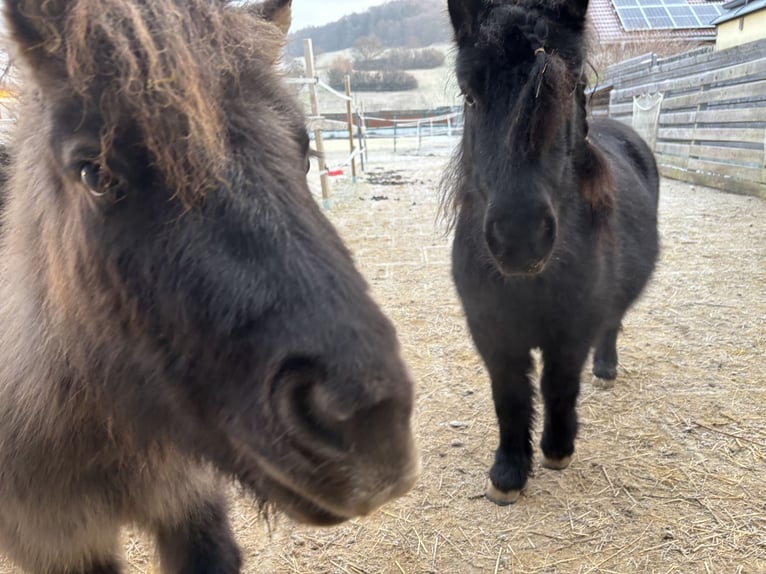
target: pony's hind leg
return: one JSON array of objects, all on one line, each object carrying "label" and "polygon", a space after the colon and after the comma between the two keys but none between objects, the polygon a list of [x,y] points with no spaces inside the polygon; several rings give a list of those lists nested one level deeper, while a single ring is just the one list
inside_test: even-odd
[{"label": "pony's hind leg", "polygon": [[241,564],[240,551],[233,537],[226,512],[226,508],[222,499],[215,499],[202,502],[190,509],[184,521],[178,524],[160,527],[157,531],[157,543],[163,574],[236,574],[240,572]]},{"label": "pony's hind leg", "polygon": [[489,358],[486,363],[491,379],[494,404],[499,425],[500,441],[495,456],[495,461],[489,472],[490,482],[486,491],[486,497],[497,504],[506,505],[515,502],[526,482],[531,466],[532,453],[531,432],[530,428],[533,414],[532,399],[532,388],[529,378],[531,359],[528,352],[525,357],[514,359],[503,357]]},{"label": "pony's hind leg", "polygon": [[618,355],[617,352],[617,339],[620,327],[619,325],[607,328],[601,335],[595,348],[593,360],[593,367],[592,372],[595,378],[600,382],[599,386],[606,388],[611,388],[614,384],[617,374]]},{"label": "pony's hind leg", "polygon": [[543,349],[544,365],[540,387],[545,409],[545,415],[541,446],[543,456],[542,463],[543,467],[559,470],[566,468],[570,463],[577,431],[577,421],[576,406],[580,384],[580,374],[589,350],[589,346],[568,347],[566,343]]}]

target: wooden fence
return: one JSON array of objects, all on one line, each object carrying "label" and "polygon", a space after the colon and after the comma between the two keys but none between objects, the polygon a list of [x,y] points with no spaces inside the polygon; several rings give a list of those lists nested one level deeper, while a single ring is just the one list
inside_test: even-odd
[{"label": "wooden fence", "polygon": [[[607,70],[605,80],[593,95],[594,115],[608,115],[629,124],[633,123],[634,99],[643,95],[660,93],[664,96],[655,130],[655,152],[663,176],[723,189],[731,192],[750,194],[766,198],[766,40],[762,40],[718,52],[705,48],[667,58],[660,58],[651,54],[619,64]],[[608,105],[604,94],[609,93]]]}]

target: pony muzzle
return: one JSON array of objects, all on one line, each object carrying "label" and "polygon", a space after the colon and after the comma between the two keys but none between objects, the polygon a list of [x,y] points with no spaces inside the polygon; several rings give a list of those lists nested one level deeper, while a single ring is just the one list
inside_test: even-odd
[{"label": "pony muzzle", "polygon": [[556,220],[551,210],[547,207],[535,213],[524,212],[487,218],[484,230],[486,244],[499,270],[505,275],[536,275],[542,272],[551,255],[556,240],[557,228]]},{"label": "pony muzzle", "polygon": [[285,438],[292,447],[291,465],[304,480],[286,479],[286,473],[274,472],[271,477],[295,493],[342,519],[368,514],[383,504],[404,494],[412,488],[420,473],[420,461],[413,435],[411,421],[413,402],[412,384],[408,377],[403,380],[378,380],[372,385],[359,384],[355,391],[344,384],[333,384],[333,377],[316,362],[304,359],[287,360],[273,380],[272,404],[277,417],[277,424],[284,429]]}]

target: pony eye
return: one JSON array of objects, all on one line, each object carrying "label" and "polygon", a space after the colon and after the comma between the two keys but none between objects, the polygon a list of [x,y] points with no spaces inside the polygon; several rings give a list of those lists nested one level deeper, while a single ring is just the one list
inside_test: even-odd
[{"label": "pony eye", "polygon": [[104,195],[102,190],[101,190],[99,185],[100,181],[99,173],[101,168],[98,164],[91,162],[85,162],[80,169],[80,177],[81,181],[90,192],[92,194],[98,196]]},{"label": "pony eye", "polygon": [[464,94],[464,101],[466,105],[470,108],[472,108],[476,106],[476,99],[470,94]]},{"label": "pony eye", "polygon": [[117,202],[123,199],[125,195],[124,190],[124,186],[120,184],[120,181],[104,174],[99,164],[92,162],[84,162],[80,168],[80,179],[83,185],[87,188],[91,195],[97,198],[105,198],[113,202]]}]

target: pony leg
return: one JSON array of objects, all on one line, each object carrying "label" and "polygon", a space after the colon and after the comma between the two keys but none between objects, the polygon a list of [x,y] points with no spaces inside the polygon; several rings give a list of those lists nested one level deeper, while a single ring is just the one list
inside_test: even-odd
[{"label": "pony leg", "polygon": [[603,385],[606,388],[613,386],[613,382],[617,375],[617,371],[618,357],[616,344],[620,325],[615,327],[611,327],[605,330],[601,336],[595,349],[593,363],[592,373],[598,379],[605,381]]},{"label": "pony leg", "polygon": [[190,510],[184,522],[168,527],[160,527],[157,532],[157,543],[163,574],[236,574],[240,572],[241,564],[240,551],[233,537],[223,501],[218,499],[207,501]]},{"label": "pony leg", "polygon": [[506,357],[496,360],[487,360],[486,364],[491,376],[493,398],[499,426],[500,442],[495,454],[495,461],[489,472],[490,481],[485,494],[488,499],[499,505],[506,505],[516,502],[526,482],[531,466],[532,453],[531,432],[530,428],[533,415],[532,398],[532,388],[529,378],[531,359],[528,353],[525,357],[511,360]]},{"label": "pony leg", "polygon": [[574,450],[574,442],[577,432],[577,422],[576,405],[580,384],[580,374],[590,347],[584,346],[580,349],[570,350],[565,354],[561,353],[560,347],[548,352],[543,348],[544,366],[540,386],[545,409],[545,415],[541,446],[543,454],[542,465],[548,468],[559,470],[566,468],[569,464]]}]

